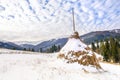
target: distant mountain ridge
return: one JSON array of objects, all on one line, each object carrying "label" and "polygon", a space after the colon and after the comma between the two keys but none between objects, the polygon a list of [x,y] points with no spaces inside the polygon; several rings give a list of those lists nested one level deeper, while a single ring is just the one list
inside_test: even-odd
[{"label": "distant mountain ridge", "polygon": [[22,48],[21,46],[11,42],[1,41],[0,42],[0,48],[13,49],[19,50],[23,50],[23,46]]},{"label": "distant mountain ridge", "polygon": [[113,29],[115,30],[102,31],[97,31],[88,33],[81,36],[80,36],[85,43],[88,44],[92,43],[93,42],[102,40],[107,39],[111,37],[115,38],[116,37],[120,37],[120,29]]},{"label": "distant mountain ridge", "polygon": [[[42,47],[42,51],[45,52],[46,52],[46,50],[50,48],[54,45],[58,46],[59,44],[61,48],[62,47],[63,47],[67,41],[69,39],[67,38],[60,38],[58,39],[54,39],[46,41],[41,42],[37,42],[37,44],[30,44],[26,42],[25,44],[25,42],[20,44],[19,42],[19,44],[15,43],[17,44],[10,42],[5,42],[7,43],[1,42],[0,43],[0,47],[9,49],[13,49],[14,48],[19,50],[28,49],[26,50],[33,49],[35,50],[33,51],[39,52]],[[97,31],[88,33],[81,36],[80,35],[81,40],[84,40],[82,41],[89,45],[90,44],[93,42],[103,40],[111,37],[115,38],[116,37],[120,37],[120,29],[115,29],[113,30],[101,31]],[[4,45],[9,45],[7,47]]]}]

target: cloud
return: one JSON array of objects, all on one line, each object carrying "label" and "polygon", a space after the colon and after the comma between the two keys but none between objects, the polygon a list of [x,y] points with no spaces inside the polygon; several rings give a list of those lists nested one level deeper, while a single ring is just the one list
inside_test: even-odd
[{"label": "cloud", "polygon": [[1,4],[0,7],[0,11],[4,11],[5,10],[5,6],[4,8]]},{"label": "cloud", "polygon": [[[16,35],[5,34],[5,39],[11,40],[15,39],[13,40],[28,40],[28,34],[30,40],[35,40],[48,39],[62,36],[63,34],[63,37],[69,35],[72,31],[72,18],[71,9],[74,8],[75,16],[76,28],[77,30],[81,35],[87,33],[91,31],[100,30],[115,29],[120,27],[120,19],[119,21],[120,15],[120,9],[119,4],[120,6],[120,0],[76,0],[20,0],[22,1],[16,0],[13,1],[9,0],[2,0],[0,6],[0,31],[2,31],[5,33],[9,32],[10,31]],[[27,37],[25,37],[21,35],[25,35]],[[4,40],[4,37],[0,37],[1,38],[3,38]]]}]

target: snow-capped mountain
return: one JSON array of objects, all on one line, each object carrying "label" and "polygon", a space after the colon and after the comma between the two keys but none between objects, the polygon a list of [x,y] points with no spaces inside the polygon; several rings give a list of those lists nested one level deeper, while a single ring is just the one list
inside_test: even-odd
[{"label": "snow-capped mountain", "polygon": [[20,45],[25,44],[36,45],[44,41],[14,41],[15,44]]},{"label": "snow-capped mountain", "polygon": [[[35,51],[39,51],[41,47],[43,49],[43,53],[45,51],[54,45],[60,45],[61,48],[64,46],[68,39],[69,38],[59,38],[61,39],[57,38],[59,39],[53,39],[46,41],[40,41],[30,42],[26,41],[22,42],[24,41],[20,42],[12,42],[14,43],[19,46],[18,47],[22,46],[20,47],[24,48],[29,49],[34,49]],[[98,40],[98,41],[103,40],[107,38],[114,37],[120,37],[120,32],[119,34],[120,30],[120,29],[113,29],[115,30],[101,31],[97,31],[88,33],[81,36],[80,35],[81,40],[87,44],[89,44]],[[5,41],[0,41],[3,42],[7,42]],[[3,45],[2,47],[4,47]]]},{"label": "snow-capped mountain", "polygon": [[120,29],[113,29],[115,30],[111,30],[110,32],[120,33]]},{"label": "snow-capped mountain", "polygon": [[91,32],[83,35],[81,37],[86,44],[89,44],[93,42],[107,39],[111,37],[114,37],[112,38],[116,37],[120,37],[120,29],[114,29],[114,30],[100,31]]}]

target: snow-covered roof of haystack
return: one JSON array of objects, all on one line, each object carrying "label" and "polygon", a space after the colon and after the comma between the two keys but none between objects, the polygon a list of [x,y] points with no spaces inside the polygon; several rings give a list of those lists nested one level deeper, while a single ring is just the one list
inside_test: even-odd
[{"label": "snow-covered roof of haystack", "polygon": [[60,52],[64,52],[62,53],[66,52],[65,53],[69,51],[73,51],[77,52],[80,51],[84,51],[87,46],[88,45],[86,45],[79,40],[80,39],[70,38],[66,44],[61,50]]}]

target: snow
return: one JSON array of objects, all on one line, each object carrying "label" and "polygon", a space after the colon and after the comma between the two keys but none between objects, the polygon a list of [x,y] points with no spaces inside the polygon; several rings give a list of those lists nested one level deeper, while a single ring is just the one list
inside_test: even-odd
[{"label": "snow", "polygon": [[[69,39],[65,45],[60,51],[60,54],[63,53],[66,55],[71,51],[77,52],[80,51],[84,51],[88,53],[89,56],[90,54],[90,56],[94,53],[95,54],[97,59],[100,60],[104,59],[103,58],[102,56],[90,50],[86,50],[86,49],[88,46],[79,39],[71,38],[69,38]],[[70,57],[71,57],[71,56],[70,55]]]},{"label": "snow", "polygon": [[75,51],[76,52],[81,51],[85,51],[85,48],[88,46],[86,45],[79,40],[81,39],[70,38],[63,48],[62,48],[60,52],[64,53],[68,53],[70,51]]},{"label": "snow", "polygon": [[19,45],[28,44],[32,45],[36,45],[44,41],[14,41],[15,44]]},{"label": "snow", "polygon": [[[10,50],[4,49],[0,49],[0,80],[119,80],[120,78],[120,65],[114,64],[104,63],[102,62],[100,63],[102,67],[106,72],[96,70],[96,69],[90,66],[83,66],[76,63],[70,64],[66,63],[63,61],[59,59],[57,59],[57,54],[59,53],[49,54],[45,54],[28,52],[22,51],[24,52]],[[90,72],[84,72],[84,69],[88,71]],[[14,52],[14,54],[10,54],[13,52]],[[18,54],[21,53],[23,54]],[[3,53],[5,54],[2,54]]]}]

